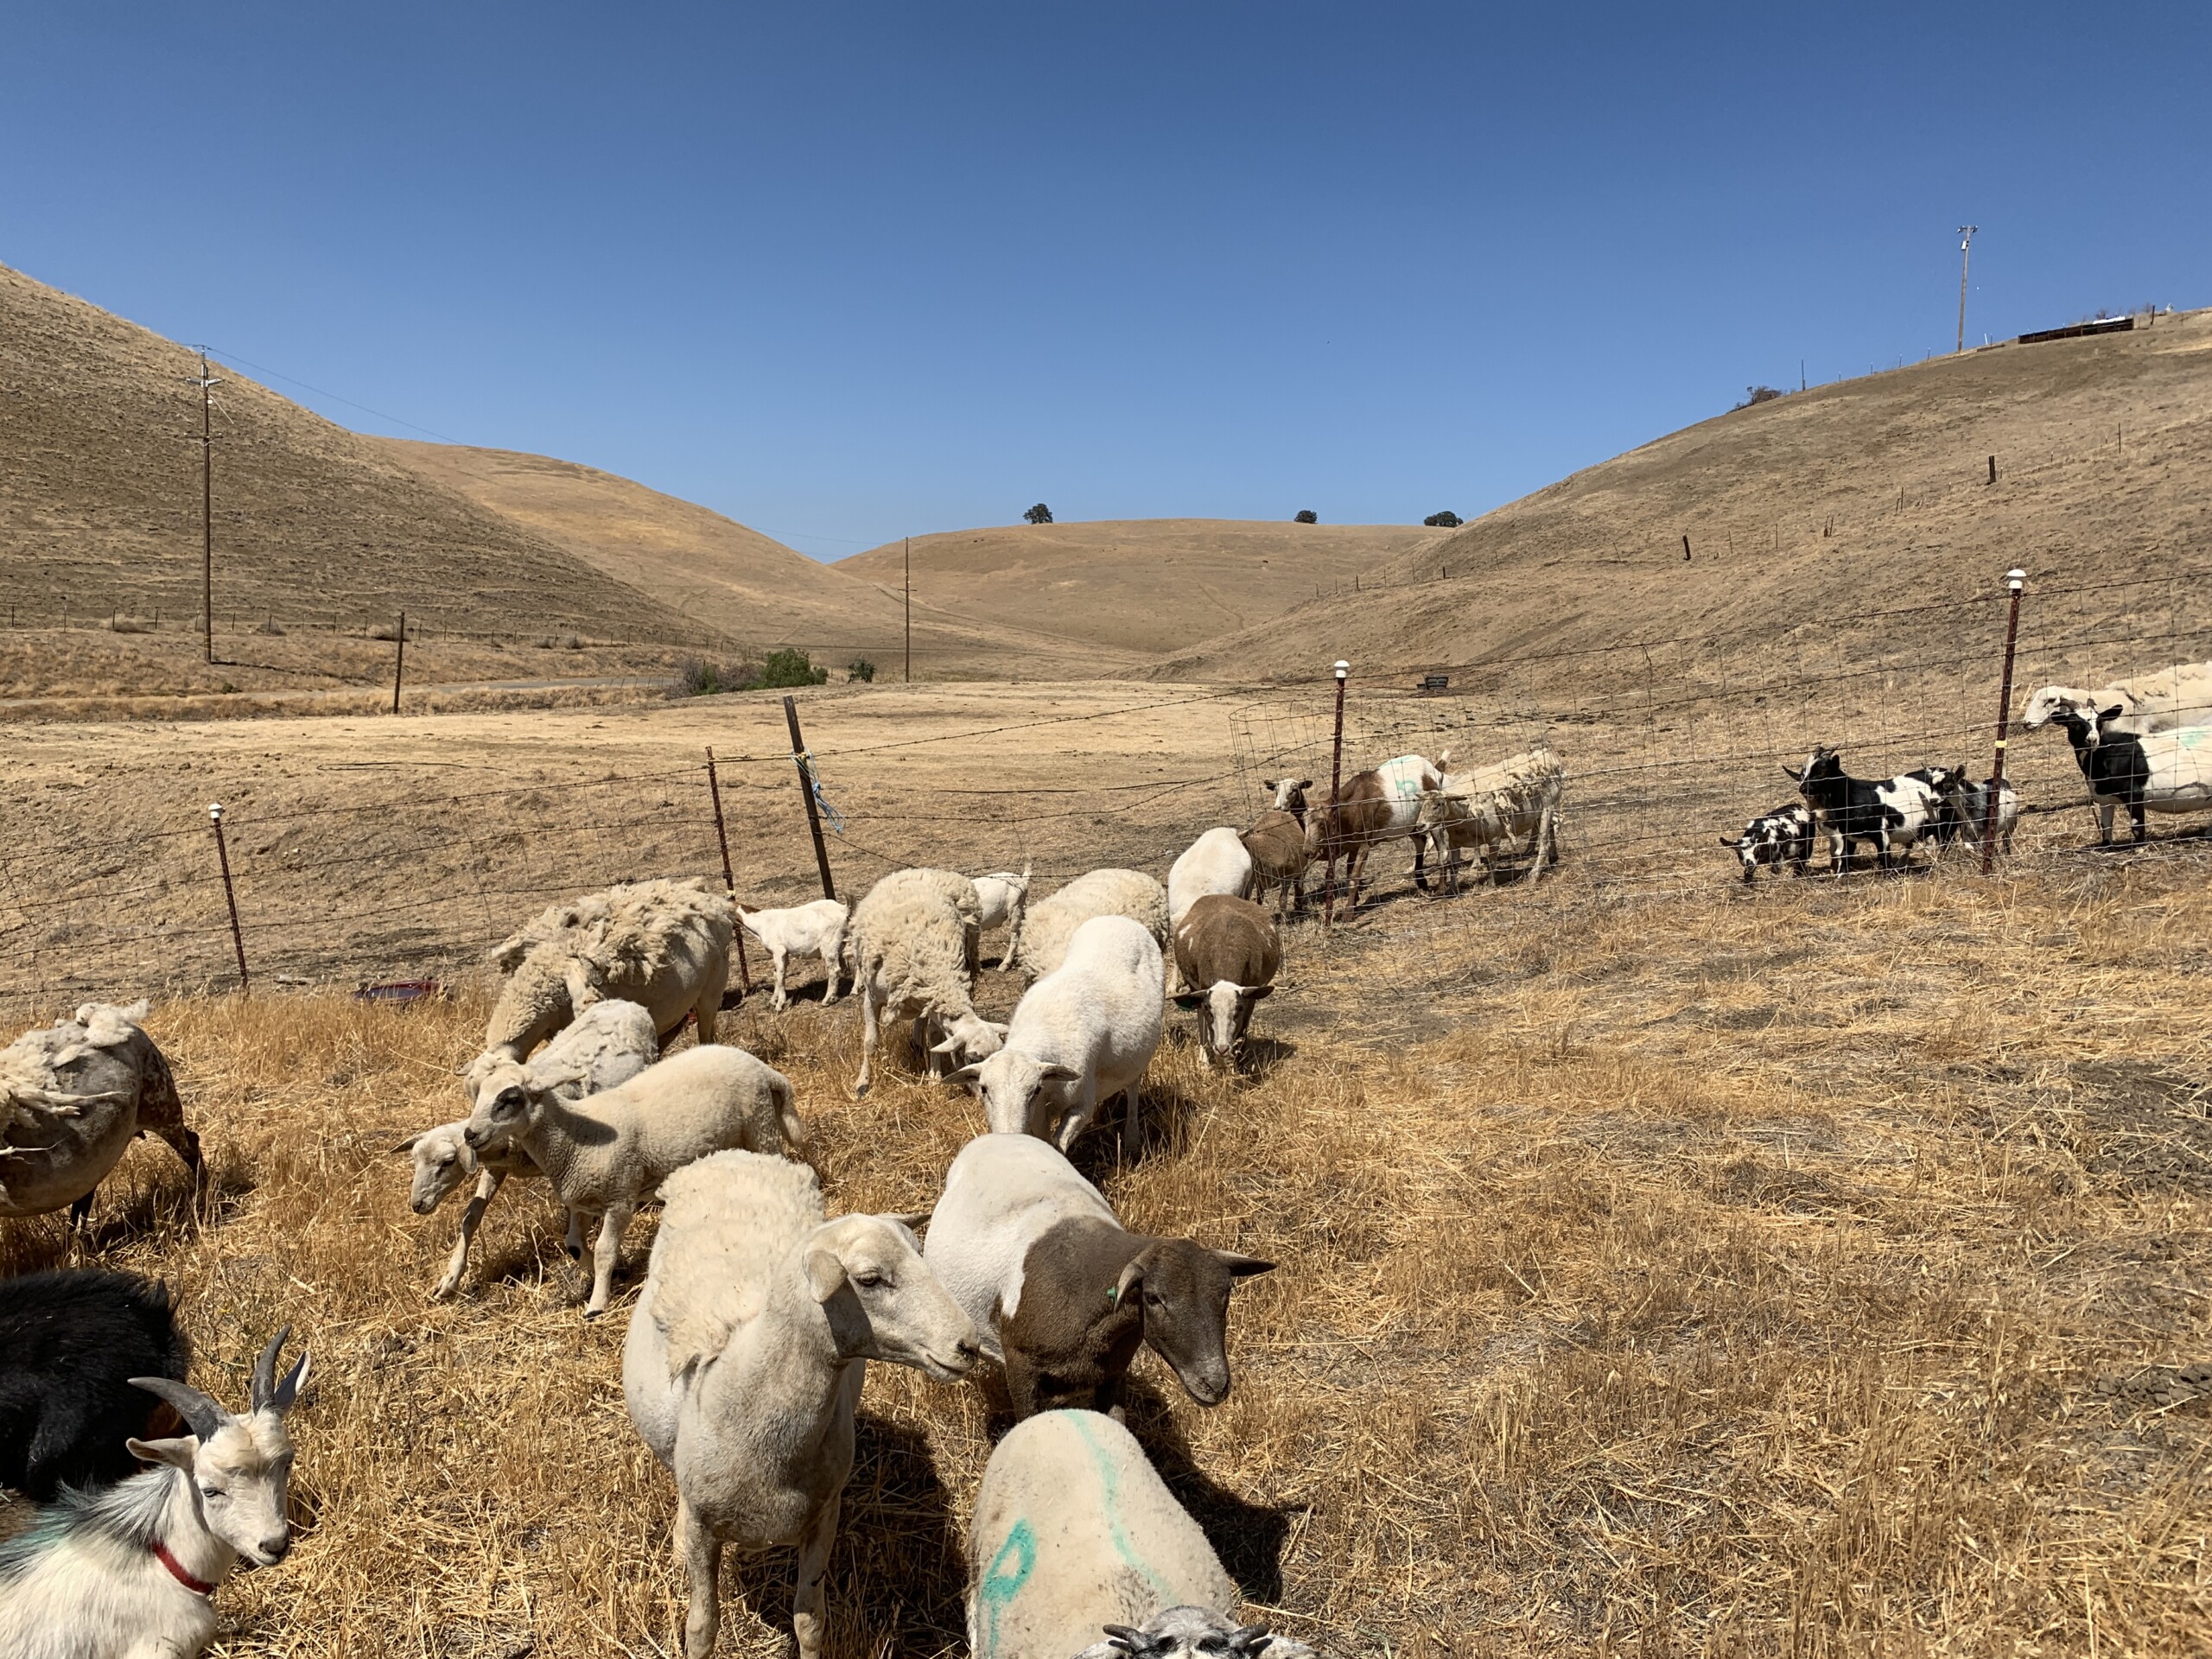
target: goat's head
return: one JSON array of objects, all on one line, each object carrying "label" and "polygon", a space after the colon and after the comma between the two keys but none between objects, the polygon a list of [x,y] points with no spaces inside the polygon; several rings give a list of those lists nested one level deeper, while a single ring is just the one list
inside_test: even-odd
[{"label": "goat's head", "polygon": [[1255,1002],[1271,994],[1273,985],[1243,986],[1224,979],[1203,990],[1179,994],[1175,999],[1178,1007],[1198,1014],[1202,1046],[1209,1063],[1235,1059],[1242,1050]]},{"label": "goat's head", "polygon": [[1272,1271],[1274,1263],[1230,1252],[1211,1249],[1185,1239],[1160,1239],[1147,1245],[1123,1269],[1112,1294],[1116,1306],[1133,1296],[1139,1298],[1145,1340],[1171,1366],[1193,1400],[1205,1406],[1217,1405],[1229,1395],[1230,1382],[1226,1351],[1226,1319],[1231,1289],[1236,1279]]},{"label": "goat's head", "polygon": [[1285,778],[1274,780],[1262,780],[1262,788],[1272,791],[1272,807],[1274,810],[1288,812],[1303,826],[1307,805],[1306,791],[1313,787],[1313,780]]},{"label": "goat's head", "polygon": [[809,1292],[824,1311],[842,1358],[873,1359],[912,1366],[940,1381],[956,1380],[969,1372],[981,1356],[980,1340],[971,1320],[924,1262],[912,1229],[927,1220],[925,1215],[878,1216],[862,1214],[843,1217],[817,1228],[803,1249],[802,1262]]},{"label": "goat's head", "polygon": [[1826,779],[1841,778],[1844,774],[1840,753],[1827,745],[1816,746],[1802,767],[1793,768],[1784,764],[1781,769],[1801,786]]},{"label": "goat's head", "polygon": [[394,1147],[394,1153],[411,1155],[413,1169],[410,1194],[410,1207],[418,1215],[430,1215],[451,1193],[480,1171],[479,1160],[465,1140],[466,1121],[436,1127],[413,1135]]},{"label": "goat's head", "polygon": [[255,1367],[248,1414],[234,1417],[207,1394],[167,1378],[134,1377],[131,1382],[166,1401],[181,1413],[190,1433],[175,1439],[127,1441],[133,1455],[181,1469],[190,1483],[195,1510],[207,1530],[238,1553],[248,1566],[270,1566],[283,1559],[291,1547],[287,1508],[293,1448],[283,1420],[295,1404],[309,1371],[305,1351],[280,1382],[276,1376],[276,1360],[289,1328],[270,1340]]},{"label": "goat's head", "polygon": [[2103,731],[2104,714],[2100,714],[2094,720],[2072,705],[2056,707],[2048,716],[2050,721],[2058,725],[2065,731],[2072,746],[2080,755],[2086,756],[2096,749],[2105,734]]},{"label": "goat's head", "polygon": [[1103,1625],[1108,1640],[1086,1649],[1075,1659],[1313,1659],[1313,1650],[1300,1643],[1271,1636],[1264,1625],[1238,1626],[1219,1613],[1192,1605],[1179,1605],[1156,1613],[1140,1626]]}]

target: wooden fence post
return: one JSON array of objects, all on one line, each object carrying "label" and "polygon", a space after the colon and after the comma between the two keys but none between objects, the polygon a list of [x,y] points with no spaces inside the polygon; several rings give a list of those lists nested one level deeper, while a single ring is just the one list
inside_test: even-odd
[{"label": "wooden fence post", "polygon": [[[736,903],[733,868],[728,849],[724,816],[719,790],[717,769],[711,746],[706,747],[708,778],[727,892],[734,910]],[[752,988],[744,942],[744,931],[741,923],[735,925],[734,936],[737,951],[742,991],[749,993]]]},{"label": "wooden fence post", "polygon": [[817,800],[817,786],[810,760],[803,742],[793,697],[787,694],[783,699],[795,765],[798,770],[802,796],[816,856],[823,896],[831,900],[836,898],[823,835]]},{"label": "wooden fence post", "polygon": [[238,915],[223,829],[223,806],[219,803],[211,804],[209,810],[214,839],[217,846],[242,995],[249,992],[250,987]]},{"label": "wooden fence post", "polygon": [[2017,567],[2006,574],[2011,597],[2002,676],[1993,772],[1986,792],[1982,828],[1982,870],[1985,874],[1992,873],[1995,851],[1994,831],[1999,795],[2003,786],[2019,607],[2025,572]]},{"label": "wooden fence post", "polygon": [[1341,779],[1341,757],[1344,701],[1350,663],[1340,659],[1332,667],[1336,687],[1331,790],[1325,810],[1329,815],[1324,829],[1324,844],[1327,858],[1325,880],[1324,926],[1332,925],[1335,893],[1338,833],[1342,821],[1338,798]]}]

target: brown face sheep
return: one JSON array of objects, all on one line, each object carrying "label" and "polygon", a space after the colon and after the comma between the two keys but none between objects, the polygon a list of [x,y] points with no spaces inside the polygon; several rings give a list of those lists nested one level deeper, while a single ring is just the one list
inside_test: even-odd
[{"label": "brown face sheep", "polygon": [[1255,1002],[1271,994],[1281,962],[1281,939],[1275,925],[1261,906],[1249,900],[1225,895],[1210,895],[1195,901],[1175,928],[1173,941],[1179,973],[1188,990],[1174,998],[1179,1007],[1198,1014],[1200,1039],[1209,1064],[1234,1063],[1243,1047]]}]

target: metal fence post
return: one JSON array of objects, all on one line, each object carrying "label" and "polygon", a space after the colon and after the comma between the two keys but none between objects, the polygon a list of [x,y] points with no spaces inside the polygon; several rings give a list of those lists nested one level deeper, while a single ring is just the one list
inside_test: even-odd
[{"label": "metal fence post", "polygon": [[399,612],[396,644],[395,672],[391,712],[396,716],[400,711],[402,681],[404,675],[404,657],[406,632],[405,613],[403,609]]},{"label": "metal fence post", "polygon": [[1986,797],[1982,831],[1982,871],[1986,875],[1993,871],[1995,849],[1993,831],[2004,780],[2018,616],[2025,571],[2016,567],[2006,574],[2011,596],[2002,675],[1993,770]]},{"label": "metal fence post", "polygon": [[[736,903],[733,870],[728,842],[724,816],[719,790],[717,769],[711,746],[706,746],[707,770],[715,821],[728,894],[734,908]],[[744,931],[741,922],[734,926],[734,934],[740,969],[741,989],[749,994],[752,987],[744,944]]]},{"label": "metal fence post", "polygon": [[795,765],[798,770],[803,801],[812,840],[823,898],[835,900],[836,896],[830,868],[823,836],[816,796],[816,785],[810,757],[804,745],[793,697],[787,694],[783,699]]},{"label": "metal fence post", "polygon": [[249,991],[250,986],[238,914],[223,829],[223,806],[218,803],[211,804],[209,811],[226,895],[242,995]]},{"label": "metal fence post", "polygon": [[1332,925],[1336,880],[1337,844],[1342,819],[1338,795],[1341,779],[1341,758],[1344,702],[1349,662],[1340,659],[1332,665],[1336,688],[1331,787],[1325,811],[1328,815],[1324,831],[1324,845],[1326,851],[1326,872],[1325,879],[1324,926]]}]

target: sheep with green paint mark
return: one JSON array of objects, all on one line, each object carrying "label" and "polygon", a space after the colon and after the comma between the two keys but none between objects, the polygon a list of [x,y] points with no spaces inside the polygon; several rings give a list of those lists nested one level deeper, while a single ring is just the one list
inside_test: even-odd
[{"label": "sheep with green paint mark", "polygon": [[1237,1620],[1238,1589],[1193,1518],[1177,1503],[1132,1434],[1112,1418],[1093,1412],[1062,1409],[1030,1417],[1010,1431],[995,1449],[983,1474],[969,1534],[968,1630],[973,1659],[1178,1659],[1199,1654],[1246,1659],[1313,1659],[1312,1649]]}]

